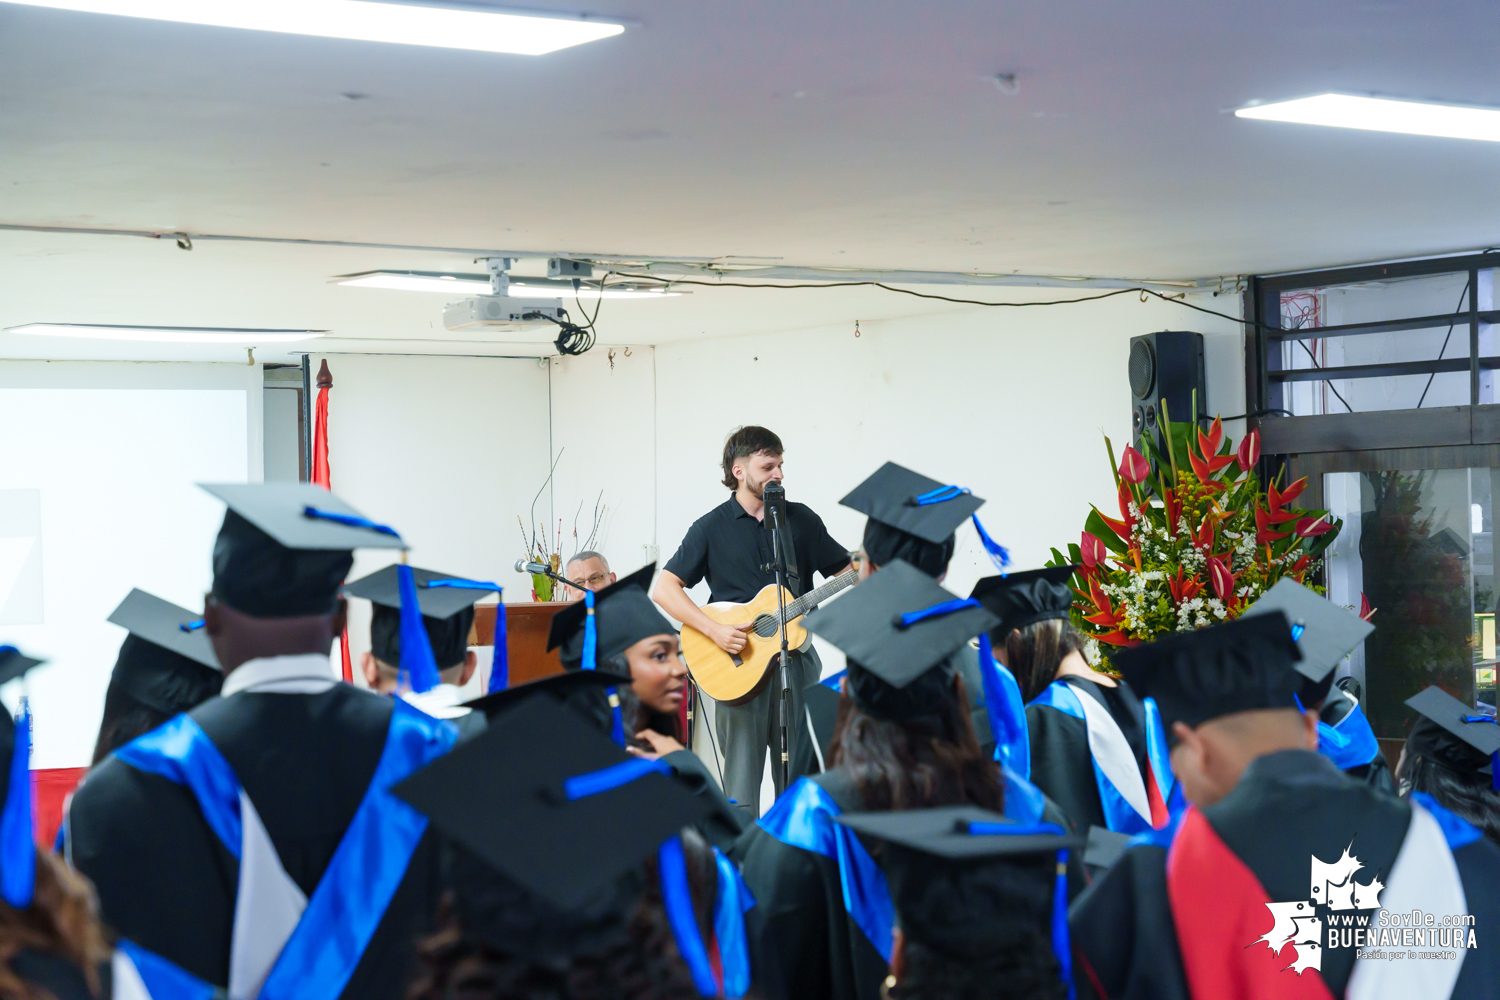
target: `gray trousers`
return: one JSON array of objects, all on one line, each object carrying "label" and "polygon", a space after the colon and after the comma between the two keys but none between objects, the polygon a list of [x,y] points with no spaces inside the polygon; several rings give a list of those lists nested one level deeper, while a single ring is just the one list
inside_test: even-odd
[{"label": "gray trousers", "polygon": [[[764,689],[750,701],[735,706],[715,704],[716,729],[724,762],[723,777],[725,794],[756,818],[761,814],[760,799],[767,748],[770,748],[776,795],[784,791],[780,763],[780,680],[778,672],[772,673]],[[810,641],[801,651],[791,650],[790,683],[790,711],[787,721],[788,730],[790,775],[792,781],[815,770],[815,757],[807,728],[802,689],[818,681],[822,669],[820,660]]]}]

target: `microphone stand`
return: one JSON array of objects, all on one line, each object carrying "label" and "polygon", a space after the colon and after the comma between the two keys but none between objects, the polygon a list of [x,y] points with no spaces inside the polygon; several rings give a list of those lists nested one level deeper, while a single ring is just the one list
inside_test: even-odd
[{"label": "microphone stand", "polygon": [[773,547],[773,566],[776,577],[780,642],[780,654],[779,673],[781,685],[778,716],[779,720],[780,762],[782,779],[781,787],[783,792],[789,787],[789,735],[788,722],[791,709],[791,697],[785,596],[787,591],[786,583],[788,574],[781,528],[781,505],[768,507],[770,519]]}]

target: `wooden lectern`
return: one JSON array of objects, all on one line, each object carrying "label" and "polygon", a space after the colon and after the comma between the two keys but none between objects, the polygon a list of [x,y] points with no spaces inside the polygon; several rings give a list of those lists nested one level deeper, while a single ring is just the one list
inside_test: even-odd
[{"label": "wooden lectern", "polygon": [[[552,615],[572,602],[528,602],[504,605],[506,609],[509,685],[513,686],[564,672],[557,650],[546,651]],[[474,626],[469,639],[470,646],[493,646],[497,604],[477,604],[475,608]]]}]

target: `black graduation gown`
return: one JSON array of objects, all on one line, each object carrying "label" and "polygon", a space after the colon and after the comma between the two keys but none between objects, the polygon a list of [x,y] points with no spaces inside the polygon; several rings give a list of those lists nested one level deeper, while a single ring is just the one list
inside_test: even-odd
[{"label": "black graduation gown", "polygon": [[[757,932],[750,942],[756,993],[770,1000],[878,1000],[880,987],[888,972],[886,961],[846,912],[837,861],[780,842],[755,823],[737,842],[730,857],[741,865],[746,884],[756,899]],[[843,768],[808,778],[824,789],[843,813],[866,812],[852,780]],[[776,968],[785,983],[781,993],[761,978],[762,968]]]},{"label": "black graduation gown", "polygon": [[[1224,845],[1250,870],[1272,901],[1308,899],[1310,859],[1336,860],[1350,846],[1362,864],[1360,879],[1373,872],[1387,878],[1407,831],[1412,811],[1407,804],[1345,777],[1325,758],[1311,751],[1287,750],[1253,760],[1236,788],[1224,799],[1201,812]],[[1165,847],[1144,845],[1130,848],[1122,859],[1072,904],[1070,922],[1079,998],[1102,996],[1114,1000],[1185,1000],[1190,994],[1168,892]],[[1500,850],[1483,839],[1453,851],[1471,914],[1475,916],[1479,948],[1468,951],[1452,995],[1455,1000],[1500,996],[1500,902],[1492,888],[1500,882]],[[1355,962],[1354,948],[1324,948],[1320,974],[1333,997],[1343,996]]]},{"label": "black graduation gown", "polygon": [[32,987],[33,992],[45,996],[48,992],[56,1000],[109,1000],[112,993],[112,981],[110,965],[106,962],[97,969],[101,992],[97,998],[89,990],[87,980],[82,969],[71,960],[55,953],[28,948],[20,951],[8,961],[12,973]]},{"label": "black graduation gown", "polygon": [[971,720],[977,740],[987,757],[993,753],[995,740],[992,733],[984,698],[984,689],[977,646],[966,645],[950,657],[963,679]]},{"label": "black graduation gown", "polygon": [[[751,935],[752,966],[757,994],[767,1000],[877,1000],[890,968],[870,940],[847,913],[837,861],[780,842],[757,824],[750,825],[729,856],[741,865],[746,884],[756,899],[755,923],[746,926]],[[842,767],[808,778],[824,789],[843,813],[867,812],[848,772]],[[1074,852],[1069,862],[1070,896],[1086,883],[1080,852]],[[1068,828],[1066,817],[1049,801],[1041,819]],[[783,978],[786,986],[779,990],[761,972],[770,969]],[[879,862],[879,844],[863,841],[873,857]]]},{"label": "black graduation gown", "polygon": [[745,829],[745,815],[728,801],[715,778],[695,752],[686,749],[662,755],[661,760],[671,766],[678,781],[696,797],[712,802],[713,812],[695,824],[695,828],[709,844],[728,854]]},{"label": "black graduation gown", "polygon": [[[163,777],[138,770],[112,757],[95,768],[76,792],[69,813],[71,862],[97,886],[104,921],[116,932],[216,986],[227,987],[238,864],[207,825],[190,790]],[[244,692],[208,701],[189,712],[228,761],[257,810],[285,870],[304,893],[311,896],[364,795],[385,745],[393,701],[342,683],[316,695]],[[442,883],[437,834],[430,828],[416,847],[404,877],[342,995],[353,1000],[403,997],[415,968],[414,939],[431,928]]]},{"label": "black graduation gown", "polygon": [[[1090,826],[1108,827],[1098,788],[1085,722],[1049,706],[1032,704],[1026,710],[1031,752],[1031,781],[1062,809],[1076,830],[1087,831]],[[1113,688],[1104,687],[1084,678],[1072,676],[1066,679],[1079,698],[1090,697],[1105,707],[1122,731],[1144,776],[1148,771],[1146,748],[1144,706],[1124,682]]]}]

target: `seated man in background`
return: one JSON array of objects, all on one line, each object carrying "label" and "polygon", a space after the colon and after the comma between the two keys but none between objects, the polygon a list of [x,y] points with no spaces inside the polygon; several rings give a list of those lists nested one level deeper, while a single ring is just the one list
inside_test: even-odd
[{"label": "seated man in background", "polygon": [[563,592],[558,599],[573,601],[584,599],[584,590],[598,591],[617,582],[617,575],[610,571],[607,561],[602,554],[591,550],[584,550],[574,555],[565,566],[564,575],[571,585],[562,587]]}]

